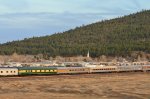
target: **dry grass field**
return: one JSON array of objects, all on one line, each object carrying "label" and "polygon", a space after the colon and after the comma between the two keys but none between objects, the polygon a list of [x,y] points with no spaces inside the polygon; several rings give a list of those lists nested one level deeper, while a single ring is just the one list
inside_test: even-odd
[{"label": "dry grass field", "polygon": [[49,76],[45,76],[15,77],[8,77],[10,78],[2,77],[0,79],[0,99],[150,99],[150,73],[121,73],[117,74],[113,73],[114,74],[97,74],[75,75]]}]

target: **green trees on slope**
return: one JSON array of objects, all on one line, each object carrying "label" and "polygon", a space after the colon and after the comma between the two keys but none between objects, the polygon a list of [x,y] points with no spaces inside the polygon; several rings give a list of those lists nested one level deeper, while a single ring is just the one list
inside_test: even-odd
[{"label": "green trees on slope", "polygon": [[102,55],[110,55],[114,56],[127,55],[133,51],[142,51],[150,53],[150,11],[145,11],[141,12],[120,18],[99,22],[85,26],[75,28],[68,31],[62,33],[58,33],[50,36],[40,37],[36,37],[28,39],[25,39],[21,41],[15,41],[3,44],[0,45],[0,54],[10,55],[11,54],[15,52],[19,54],[42,54],[50,56],[71,56],[82,55],[86,55],[88,50],[89,50],[92,56],[95,57]]}]

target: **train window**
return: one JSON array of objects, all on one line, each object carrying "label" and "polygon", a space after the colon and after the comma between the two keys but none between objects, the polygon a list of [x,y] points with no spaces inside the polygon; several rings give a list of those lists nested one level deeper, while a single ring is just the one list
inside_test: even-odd
[{"label": "train window", "polygon": [[3,71],[0,72],[3,73]]},{"label": "train window", "polygon": [[23,73],[27,71],[25,70],[19,70],[19,72]]},{"label": "train window", "polygon": [[13,71],[9,71],[12,73],[13,73]]},{"label": "train window", "polygon": [[40,72],[40,70],[37,70],[37,72]]},{"label": "train window", "polygon": [[54,72],[57,72],[57,70],[54,70]]},{"label": "train window", "polygon": [[43,70],[41,70],[41,72],[46,72]]},{"label": "train window", "polygon": [[49,72],[49,70],[45,70],[45,72]]},{"label": "train window", "polygon": [[8,73],[8,71],[5,72]]},{"label": "train window", "polygon": [[36,72],[36,70],[32,70],[32,72]]},{"label": "train window", "polygon": [[16,71],[13,72],[16,73]]},{"label": "train window", "polygon": [[53,72],[53,70],[50,70],[50,72]]}]

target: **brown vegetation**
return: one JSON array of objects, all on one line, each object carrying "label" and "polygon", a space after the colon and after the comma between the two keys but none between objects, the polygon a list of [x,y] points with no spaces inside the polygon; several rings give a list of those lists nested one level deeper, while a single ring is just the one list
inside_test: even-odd
[{"label": "brown vegetation", "polygon": [[149,80],[150,74],[148,73],[128,73],[130,74],[124,73],[120,73],[122,74],[98,74],[78,75],[70,75],[56,76],[28,77],[24,77],[4,78],[0,78],[0,98],[3,99],[54,99],[149,99],[150,97],[150,78]]},{"label": "brown vegetation", "polygon": [[[118,56],[114,57],[108,56],[103,55],[95,58],[86,57],[82,56],[69,57],[65,57],[57,56],[53,58],[54,57],[50,57],[47,59],[51,61],[64,62],[82,62],[80,61],[88,62],[90,61],[101,62],[99,61],[104,62],[113,62],[120,61],[120,62],[124,60],[131,61],[149,61],[150,59],[150,54],[142,52],[136,51],[134,52],[132,52],[130,56],[126,57]],[[45,60],[45,59],[42,54],[36,55],[32,56],[34,55],[19,55],[16,53],[15,53],[11,55],[6,55],[2,56],[1,54],[0,59],[0,63],[15,62],[35,62],[43,60]]]}]

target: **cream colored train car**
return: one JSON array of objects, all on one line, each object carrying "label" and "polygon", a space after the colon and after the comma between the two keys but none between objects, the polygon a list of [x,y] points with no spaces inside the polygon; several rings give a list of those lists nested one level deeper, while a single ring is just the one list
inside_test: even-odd
[{"label": "cream colored train car", "polygon": [[8,68],[2,67],[0,67],[0,76],[13,76],[18,75],[18,69],[17,68],[13,68],[7,67]]},{"label": "cream colored train car", "polygon": [[104,73],[111,72],[117,72],[117,67],[115,66],[105,66],[101,67],[102,66],[98,67],[90,67],[90,73],[103,73],[106,72]]},{"label": "cream colored train car", "polygon": [[61,67],[57,68],[57,70],[58,72],[56,73],[61,74],[76,74],[89,73],[89,68],[85,67]]}]

